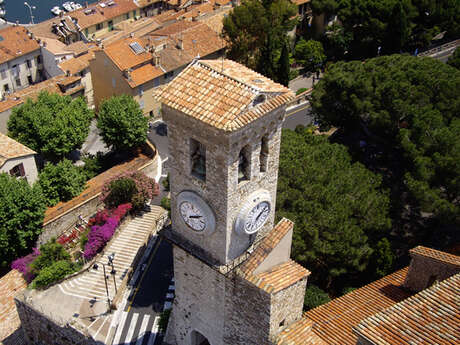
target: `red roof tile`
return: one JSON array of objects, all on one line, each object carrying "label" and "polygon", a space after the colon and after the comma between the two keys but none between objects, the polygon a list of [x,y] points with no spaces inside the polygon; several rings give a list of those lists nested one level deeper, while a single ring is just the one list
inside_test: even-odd
[{"label": "red roof tile", "polygon": [[411,255],[418,255],[428,257],[436,260],[439,261],[451,264],[456,266],[460,266],[460,256],[458,256],[426,247],[421,246],[417,246],[409,251]]},{"label": "red roof tile", "polygon": [[429,288],[366,319],[354,328],[357,334],[377,345],[411,345],[434,344],[443,345],[460,344],[460,273]]},{"label": "red roof tile", "polygon": [[3,340],[8,337],[20,327],[20,321],[17,313],[16,306],[14,302],[14,298],[27,287],[26,281],[23,278],[21,273],[16,270],[12,270],[0,279],[0,340]]},{"label": "red roof tile", "polygon": [[40,47],[36,40],[29,37],[27,33],[27,29],[21,26],[10,26],[0,31],[0,36],[3,40],[0,40],[0,63],[6,62],[36,50],[40,50]]}]

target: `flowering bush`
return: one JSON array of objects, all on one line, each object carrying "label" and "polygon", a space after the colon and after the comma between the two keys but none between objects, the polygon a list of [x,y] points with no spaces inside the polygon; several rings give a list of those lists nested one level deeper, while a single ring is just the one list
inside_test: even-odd
[{"label": "flowering bush", "polygon": [[61,235],[57,240],[58,243],[64,246],[69,243],[71,242],[78,237],[79,233],[76,229],[73,229],[70,235]]},{"label": "flowering bush", "polygon": [[88,222],[88,226],[90,227],[94,225],[102,225],[106,222],[110,215],[109,212],[109,210],[105,209],[97,211],[96,215],[90,218]]},{"label": "flowering bush", "polygon": [[101,201],[110,207],[116,206],[129,200],[133,205],[133,209],[138,210],[142,208],[147,199],[150,199],[159,194],[159,187],[155,180],[140,172],[128,172],[114,177],[106,182],[102,188]]},{"label": "flowering bush", "polygon": [[111,215],[106,219],[106,222],[102,225],[92,225],[88,234],[88,239],[85,245],[84,250],[84,258],[88,260],[95,256],[99,252],[100,252],[107,242],[110,240],[119,224],[119,223],[127,213],[132,207],[130,203],[119,205],[116,209],[107,212]]},{"label": "flowering bush", "polygon": [[40,251],[36,248],[32,248],[32,253],[25,256],[17,259],[12,262],[11,267],[13,269],[15,269],[22,273],[23,276],[25,280],[29,283],[33,280],[35,276],[34,275],[31,271],[31,269],[30,264],[40,255]]}]

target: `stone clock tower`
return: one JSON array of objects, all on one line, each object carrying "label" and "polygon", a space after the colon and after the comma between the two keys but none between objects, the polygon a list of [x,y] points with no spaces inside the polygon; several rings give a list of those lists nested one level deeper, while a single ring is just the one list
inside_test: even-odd
[{"label": "stone clock tower", "polygon": [[301,316],[303,297],[308,271],[289,259],[293,223],[284,219],[274,228],[274,220],[280,139],[286,104],[293,96],[290,90],[243,66],[229,60],[203,60],[193,62],[170,83],[161,93],[163,117],[168,126],[170,160],[171,210],[172,226],[164,234],[174,245],[174,266],[176,286],[176,297],[165,341],[172,345],[201,345],[274,344],[278,333]]}]

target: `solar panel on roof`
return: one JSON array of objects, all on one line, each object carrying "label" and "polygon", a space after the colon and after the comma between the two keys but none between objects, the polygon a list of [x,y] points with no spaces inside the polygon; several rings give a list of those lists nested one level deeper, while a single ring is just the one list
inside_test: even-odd
[{"label": "solar panel on roof", "polygon": [[145,52],[144,48],[137,42],[133,42],[129,44],[130,48],[134,51],[135,55],[136,53],[137,55],[142,53]]}]

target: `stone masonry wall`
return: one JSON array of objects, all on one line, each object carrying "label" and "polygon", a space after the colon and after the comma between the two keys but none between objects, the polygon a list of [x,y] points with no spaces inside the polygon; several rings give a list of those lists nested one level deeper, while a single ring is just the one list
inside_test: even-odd
[{"label": "stone masonry wall", "polygon": [[[225,132],[203,123],[167,106],[163,106],[163,118],[168,126],[169,147],[171,163],[171,200],[171,217],[173,224],[173,229],[196,245],[207,250],[210,256],[221,263],[225,263],[242,254],[250,245],[254,241],[256,236],[240,235],[235,233],[233,227],[237,215],[246,197],[251,193],[259,189],[269,190],[272,200],[272,207],[269,218],[265,226],[259,232],[259,236],[272,229],[274,220],[280,139],[282,123],[285,109],[284,105],[241,129],[233,132]],[[209,204],[215,213],[216,221],[216,230],[211,236],[193,232],[183,222],[177,210],[176,202],[177,196],[183,190],[195,191]],[[191,175],[191,155],[190,142],[191,138],[198,141],[206,147],[206,181],[204,182]],[[238,161],[240,150],[249,146],[250,180],[238,183]],[[261,173],[259,167],[259,160],[262,138],[267,136],[269,153],[267,172]]]},{"label": "stone masonry wall", "polygon": [[415,254],[411,254],[412,258],[408,272],[403,286],[415,292],[418,292],[428,287],[436,281],[441,281],[452,276],[460,272],[460,266],[441,261],[425,256]]},{"label": "stone masonry wall", "polygon": [[276,293],[272,296],[271,303],[270,335],[270,340],[275,341],[276,337],[282,330],[298,320],[302,317],[302,312],[307,281],[307,278],[300,280],[293,285]]},{"label": "stone masonry wall", "polygon": [[96,341],[73,328],[71,325],[60,326],[54,321],[28,305],[22,296],[15,299],[17,311],[20,319],[26,340],[31,345],[53,344],[66,345],[101,345],[101,343]]}]

